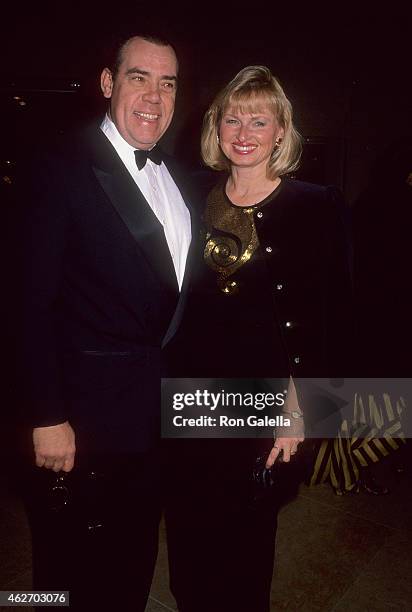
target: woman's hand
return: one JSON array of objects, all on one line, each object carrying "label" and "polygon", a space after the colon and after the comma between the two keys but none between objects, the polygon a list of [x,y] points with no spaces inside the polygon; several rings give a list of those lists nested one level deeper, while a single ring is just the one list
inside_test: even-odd
[{"label": "woman's hand", "polygon": [[304,441],[304,435],[298,437],[275,437],[274,445],[267,459],[266,464],[266,468],[268,469],[273,466],[275,462],[278,458],[281,452],[283,452],[282,457],[282,462],[289,462],[292,456],[296,454],[299,444]]},{"label": "woman's hand", "polygon": [[289,462],[292,456],[297,452],[299,444],[304,441],[304,421],[302,412],[299,406],[296,390],[292,377],[290,377],[288,390],[284,409],[281,414],[286,418],[289,418],[290,422],[289,426],[284,425],[276,428],[274,440],[274,445],[267,459],[266,468],[270,469],[282,452],[282,462]]}]

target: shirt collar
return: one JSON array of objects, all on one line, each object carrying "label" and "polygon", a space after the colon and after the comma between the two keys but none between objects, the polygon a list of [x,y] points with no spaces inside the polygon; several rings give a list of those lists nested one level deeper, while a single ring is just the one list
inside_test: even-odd
[{"label": "shirt collar", "polygon": [[135,146],[133,147],[122,137],[111,118],[106,114],[100,126],[101,129],[121,157],[126,156],[134,155]]},{"label": "shirt collar", "polygon": [[[133,160],[134,158],[134,152],[137,148],[130,145],[121,135],[116,126],[108,114],[107,112],[100,126],[100,128],[109,140],[116,150],[121,157],[127,156],[128,157],[133,154]],[[155,147],[151,147],[151,149]]]}]

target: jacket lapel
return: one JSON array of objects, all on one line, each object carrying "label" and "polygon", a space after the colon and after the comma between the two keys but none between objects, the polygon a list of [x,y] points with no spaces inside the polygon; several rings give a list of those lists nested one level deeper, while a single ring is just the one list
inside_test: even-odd
[{"label": "jacket lapel", "polygon": [[164,284],[173,290],[177,290],[177,280],[173,264],[162,226],[143,195],[135,183],[111,144],[99,129],[93,140],[92,157],[92,169],[104,192],[133,237],[151,267]]},{"label": "jacket lapel", "polygon": [[189,189],[188,177],[182,176],[173,162],[173,158],[166,156],[165,163],[182,196],[190,215],[191,223],[191,242],[187,256],[184,277],[178,302],[173,316],[162,342],[162,349],[172,339],[179,327],[183,316],[189,290],[192,265],[194,255],[198,240],[199,229],[199,225],[193,204],[197,197],[196,194]]}]

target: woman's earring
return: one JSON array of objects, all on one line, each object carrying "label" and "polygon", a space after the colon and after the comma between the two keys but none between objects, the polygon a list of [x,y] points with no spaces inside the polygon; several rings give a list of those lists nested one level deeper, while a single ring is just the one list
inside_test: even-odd
[{"label": "woman's earring", "polygon": [[279,137],[275,142],[275,146],[277,149],[280,145],[282,141],[281,137],[280,139]]},{"label": "woman's earring", "polygon": [[217,135],[217,141],[218,145],[220,145],[220,141],[218,133]]}]

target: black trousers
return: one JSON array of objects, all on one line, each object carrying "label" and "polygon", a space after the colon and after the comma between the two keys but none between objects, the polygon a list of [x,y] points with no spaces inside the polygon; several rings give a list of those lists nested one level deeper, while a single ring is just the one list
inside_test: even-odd
[{"label": "black trousers", "polygon": [[144,612],[150,588],[157,554],[159,521],[164,507],[167,532],[171,587],[180,612],[268,612],[274,555],[277,515],[276,485],[268,489],[256,488],[251,477],[256,456],[269,450],[260,448],[253,440],[169,440],[149,453],[124,457],[99,457],[85,463],[79,458],[76,468],[61,483],[54,473],[41,469],[34,470],[27,497],[33,544],[33,575],[35,590],[70,590],[70,609],[91,611],[112,610]]},{"label": "black trousers", "polygon": [[32,535],[33,557],[33,582],[35,590],[70,590],[70,609],[85,611],[115,610],[143,612],[147,601],[157,556],[158,530],[162,507],[161,482],[162,467],[160,454],[153,452],[139,455],[123,457],[96,457],[86,462],[79,458],[75,469],[61,482],[49,471],[37,469],[28,480],[27,506]]},{"label": "black trousers", "polygon": [[270,590],[273,572],[278,503],[275,484],[267,489],[255,485],[251,477],[257,455],[267,455],[271,444],[254,440],[198,440],[169,440],[174,451],[170,452],[173,476],[173,487],[169,492],[165,513],[168,545],[171,589],[181,612],[270,612]]}]

